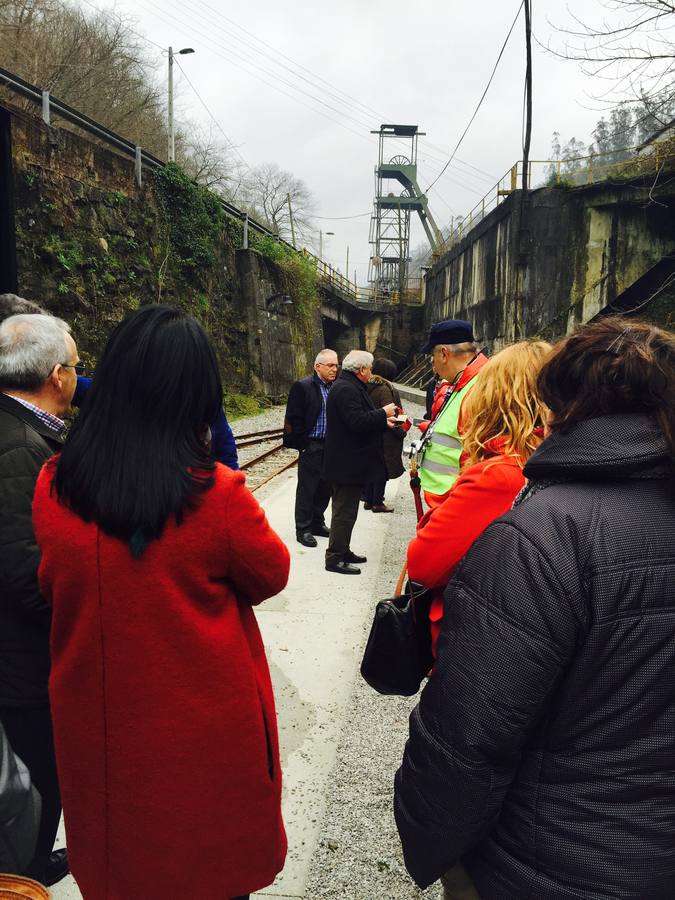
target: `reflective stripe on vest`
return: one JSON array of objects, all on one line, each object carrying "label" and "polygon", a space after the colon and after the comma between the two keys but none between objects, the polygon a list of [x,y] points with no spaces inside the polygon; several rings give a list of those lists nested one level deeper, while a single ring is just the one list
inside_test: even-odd
[{"label": "reflective stripe on vest", "polygon": [[419,470],[426,470],[429,472],[441,474],[453,474],[457,475],[459,472],[459,468],[453,466],[435,462],[431,460],[425,455]]},{"label": "reflective stripe on vest", "polygon": [[419,475],[423,489],[429,493],[442,496],[451,489],[459,474],[462,443],[459,433],[459,422],[461,407],[464,398],[473,385],[476,377],[475,375],[461,390],[451,395],[435,422],[430,426],[433,430],[425,446],[423,456],[419,466]]},{"label": "reflective stripe on vest", "polygon": [[442,446],[461,449],[462,445],[462,441],[460,439],[453,436],[441,433],[439,434],[434,431],[430,439],[430,443]]}]

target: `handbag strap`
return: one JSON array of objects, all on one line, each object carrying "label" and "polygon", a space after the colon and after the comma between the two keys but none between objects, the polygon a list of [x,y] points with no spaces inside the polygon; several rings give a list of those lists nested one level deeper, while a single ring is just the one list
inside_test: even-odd
[{"label": "handbag strap", "polygon": [[[407,571],[407,560],[405,561],[395,588],[395,596],[401,595]],[[415,595],[411,584],[408,580],[408,585],[411,603],[412,614],[413,622],[416,622]]]},{"label": "handbag strap", "polygon": [[407,559],[404,564],[396,584],[395,591],[395,597],[401,594],[407,571]]}]

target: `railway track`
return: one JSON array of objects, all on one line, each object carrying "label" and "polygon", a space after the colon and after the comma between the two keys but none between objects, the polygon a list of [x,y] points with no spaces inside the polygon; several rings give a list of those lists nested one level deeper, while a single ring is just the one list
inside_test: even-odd
[{"label": "railway track", "polygon": [[[238,452],[244,450],[244,458],[240,460],[240,469],[247,473],[247,485],[253,493],[274,478],[297,464],[297,451],[284,447],[281,438],[284,432],[280,429],[271,429],[263,431],[244,434],[236,436],[236,443]],[[271,445],[256,455],[249,455],[250,451],[246,452],[248,448],[263,446],[267,444]]]}]

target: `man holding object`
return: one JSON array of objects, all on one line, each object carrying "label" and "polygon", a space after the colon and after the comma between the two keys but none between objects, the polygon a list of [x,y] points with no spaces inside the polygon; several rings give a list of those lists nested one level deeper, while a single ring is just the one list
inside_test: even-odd
[{"label": "man holding object", "polygon": [[341,374],[329,394],[326,406],[327,425],[324,461],[324,477],[332,486],[332,512],[329,542],[326,554],[326,570],[342,574],[359,575],[361,570],[353,564],[367,562],[366,558],[353,553],[350,548],[351,535],[357,516],[362,489],[365,484],[386,476],[383,450],[382,435],[386,429],[396,427],[397,404],[392,403],[377,409],[371,400],[366,386],[371,376],[374,355],[366,351],[352,350],[343,360]]}]

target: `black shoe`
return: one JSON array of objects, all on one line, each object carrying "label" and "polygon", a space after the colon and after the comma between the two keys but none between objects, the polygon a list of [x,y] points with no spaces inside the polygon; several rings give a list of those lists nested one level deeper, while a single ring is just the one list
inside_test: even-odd
[{"label": "black shoe", "polygon": [[312,526],[311,531],[312,535],[323,537],[330,537],[330,530],[325,524],[321,524],[317,526]]},{"label": "black shoe", "polygon": [[367,557],[355,554],[351,551],[347,551],[349,552],[344,556],[344,561],[348,563],[367,563]]},{"label": "black shoe", "polygon": [[47,886],[51,886],[62,880],[69,872],[67,849],[63,848],[50,853],[46,860],[42,857],[33,861],[23,874],[27,877],[39,882]]},{"label": "black shoe", "polygon": [[298,542],[302,544],[303,546],[313,548],[317,547],[317,542],[315,538],[309,530],[305,532],[297,533],[296,537]]},{"label": "black shoe", "polygon": [[352,565],[343,560],[339,562],[330,564],[326,562],[325,569],[328,571],[348,575],[356,575],[361,574],[361,570],[357,567]]},{"label": "black shoe", "polygon": [[49,886],[54,885],[63,879],[69,872],[69,866],[67,850],[68,849],[65,848],[54,851],[50,854],[46,869],[44,885]]}]

